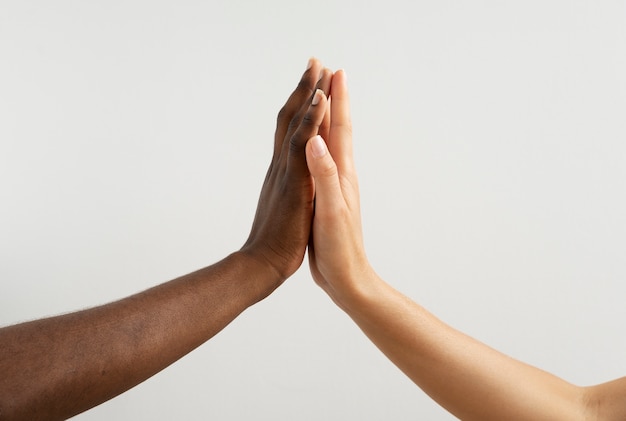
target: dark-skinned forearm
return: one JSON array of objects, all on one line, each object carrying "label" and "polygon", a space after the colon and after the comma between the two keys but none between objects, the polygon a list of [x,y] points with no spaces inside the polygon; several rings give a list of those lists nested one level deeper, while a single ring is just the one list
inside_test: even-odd
[{"label": "dark-skinned forearm", "polygon": [[75,313],[29,322],[0,329],[0,419],[63,419],[86,410],[119,394],[150,377],[211,338],[248,307],[266,296],[281,283],[275,271],[246,254],[238,252],[213,265],[113,303]]},{"label": "dark-skinned forearm", "polygon": [[274,142],[274,154],[262,189],[250,235],[242,250],[211,266],[111,304],[71,314],[35,321],[0,329],[0,419],[50,420],[66,418],[86,410],[123,392],[153,375],[212,337],[248,307],[267,296],[301,265],[309,237],[313,207],[313,184],[307,169],[304,150],[307,140],[323,129],[327,106],[325,92],[329,90],[332,73],[316,60],[311,58],[300,81],[279,114]]}]

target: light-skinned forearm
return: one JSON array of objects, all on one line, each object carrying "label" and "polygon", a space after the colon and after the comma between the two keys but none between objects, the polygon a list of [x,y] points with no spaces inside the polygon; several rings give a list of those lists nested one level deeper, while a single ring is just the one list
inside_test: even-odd
[{"label": "light-skinned forearm", "polygon": [[238,252],[213,265],[113,303],[75,313],[29,322],[0,329],[0,419],[49,420],[64,419],[88,409],[117,395],[150,377],[211,338],[248,307],[268,295],[281,281],[276,274],[255,259]]},{"label": "light-skinned forearm", "polygon": [[308,165],[316,185],[316,206],[309,252],[309,264],[314,280],[358,325],[373,342],[406,374],[420,387],[451,413],[466,421],[507,420],[556,421],[599,420],[626,421],[626,378],[588,388],[574,386],[548,373],[508,357],[446,325],[423,308],[394,289],[379,278],[369,264],[363,244],[360,213],[358,182],[352,155],[352,134],[345,72],[337,72],[333,77],[331,89],[330,129],[326,139],[318,136],[309,141],[306,149]]},{"label": "light-skinned forearm", "polygon": [[584,388],[573,385],[551,374],[511,358],[452,328],[372,274],[369,279],[358,283],[364,287],[348,299],[343,298],[342,307],[381,351],[421,388],[446,409],[462,420],[531,420],[562,421],[589,420],[623,420],[626,415],[624,394],[626,383],[624,379],[591,388]]}]

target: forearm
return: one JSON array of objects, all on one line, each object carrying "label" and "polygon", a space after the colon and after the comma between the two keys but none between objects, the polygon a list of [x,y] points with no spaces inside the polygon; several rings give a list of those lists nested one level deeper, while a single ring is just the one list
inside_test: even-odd
[{"label": "forearm", "polygon": [[0,330],[0,419],[64,419],[101,403],[125,391],[153,375],[197,347],[216,334],[244,310],[270,293],[281,281],[262,264],[240,253],[235,253],[216,264],[116,302],[84,311],[7,327]]},{"label": "forearm", "polygon": [[446,409],[463,420],[577,420],[594,419],[589,417],[585,389],[574,386],[548,373],[506,356],[446,325],[427,311],[380,280],[362,282],[369,287],[356,293],[343,307],[370,339],[406,374],[421,388]]},{"label": "forearm", "polygon": [[626,414],[626,378],[589,388],[576,387],[550,374],[506,356],[446,325],[424,309],[383,282],[374,272],[368,262],[363,245],[359,206],[358,182],[352,159],[352,133],[349,112],[349,102],[345,74],[337,71],[332,81],[328,141],[319,137],[312,138],[306,146],[307,165],[315,182],[315,211],[309,253],[311,273],[315,281],[360,327],[377,346],[420,387],[448,410],[463,420],[569,420],[625,420]]},{"label": "forearm", "polygon": [[189,352],[216,334],[246,308],[267,296],[300,266],[310,235],[314,185],[307,168],[304,151],[307,140],[324,130],[327,105],[326,93],[329,89],[332,73],[316,60],[311,58],[299,83],[279,113],[274,142],[274,154],[262,188],[251,232],[242,250],[211,266],[114,303],[80,312],[0,329],[0,419],[64,419],[94,406],[123,392],[151,376]]}]

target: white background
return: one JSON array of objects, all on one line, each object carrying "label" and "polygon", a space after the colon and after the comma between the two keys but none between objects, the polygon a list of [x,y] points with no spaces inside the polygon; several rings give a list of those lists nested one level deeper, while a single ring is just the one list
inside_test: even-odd
[{"label": "white background", "polygon": [[[450,324],[504,352],[578,384],[594,384],[626,374],[626,287],[626,6],[624,1],[286,1],[0,1],[0,324],[4,325],[109,302],[212,263],[240,247],[247,236],[272,148],[275,115],[299,79],[309,57],[315,55],[331,68],[347,70],[352,99],[356,161],[360,176],[366,246],[373,265],[383,278]],[[306,265],[270,297],[249,310],[201,348],[133,390],[78,417],[83,420],[252,420],[453,420],[396,369],[312,281]]]}]

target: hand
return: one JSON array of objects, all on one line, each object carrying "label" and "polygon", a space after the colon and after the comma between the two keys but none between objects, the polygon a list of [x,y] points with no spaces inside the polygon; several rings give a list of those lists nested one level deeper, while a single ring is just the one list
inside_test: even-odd
[{"label": "hand", "polygon": [[298,269],[302,262],[310,234],[314,192],[314,184],[306,164],[305,147],[308,139],[318,134],[320,130],[327,131],[327,99],[324,93],[329,91],[332,74],[330,70],[323,68],[317,60],[312,59],[297,87],[278,114],[273,156],[262,189],[251,233],[241,250],[245,254],[262,262],[264,266],[271,270],[275,288]]},{"label": "hand", "polygon": [[315,183],[315,206],[312,230],[312,239],[309,245],[309,262],[312,275],[317,284],[341,307],[345,308],[347,301],[354,293],[358,293],[374,275],[365,253],[362,235],[358,183],[352,155],[352,135],[346,74],[339,70],[332,78],[330,97],[330,120],[326,144],[321,136],[316,136],[309,141],[306,147],[307,164]]}]

